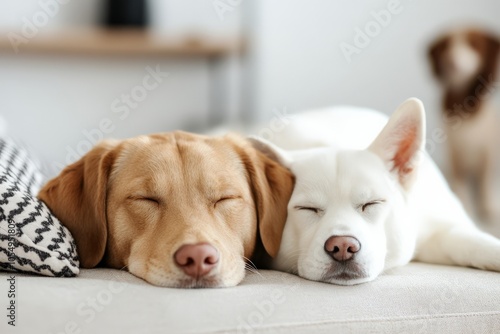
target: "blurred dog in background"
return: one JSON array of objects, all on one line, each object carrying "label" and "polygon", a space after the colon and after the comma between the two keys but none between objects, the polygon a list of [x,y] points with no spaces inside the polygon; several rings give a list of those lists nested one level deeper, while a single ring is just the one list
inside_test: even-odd
[{"label": "blurred dog in background", "polygon": [[[492,99],[498,87],[496,82],[497,62],[500,43],[494,35],[477,29],[450,31],[433,42],[429,49],[429,55],[433,72],[444,89],[442,104],[451,160],[451,185],[465,206],[471,214],[476,213],[483,221],[490,221],[498,216],[498,210],[495,206],[494,193],[495,147],[498,142],[498,122],[495,108],[492,103]],[[477,196],[473,196],[473,190],[477,191]]]}]

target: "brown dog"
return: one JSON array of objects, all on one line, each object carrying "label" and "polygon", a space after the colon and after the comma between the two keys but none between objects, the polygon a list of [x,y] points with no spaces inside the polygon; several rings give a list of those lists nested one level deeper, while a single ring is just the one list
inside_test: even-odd
[{"label": "brown dog", "polygon": [[136,137],[122,141],[106,141],[99,144],[80,160],[64,169],[60,175],[48,182],[38,195],[75,237],[82,267],[91,268],[100,265],[113,268],[127,268],[133,274],[155,285],[171,287],[223,287],[236,285],[243,279],[245,271],[245,258],[250,258],[255,249],[259,231],[261,242],[270,256],[276,255],[280,244],[282,231],[286,220],[287,204],[293,188],[293,175],[270,156],[254,147],[251,142],[235,136],[209,137],[180,132]]},{"label": "brown dog", "polygon": [[[470,213],[477,211],[484,220],[493,220],[497,215],[495,201],[492,194],[495,158],[498,128],[498,123],[495,109],[491,102],[494,93],[499,49],[500,44],[496,37],[489,33],[479,30],[468,29],[450,32],[435,41],[428,49],[433,71],[444,89],[444,94],[442,100],[445,124],[447,133],[452,168],[451,185]],[[476,203],[472,203],[473,193],[470,180],[476,184],[479,196]]]}]

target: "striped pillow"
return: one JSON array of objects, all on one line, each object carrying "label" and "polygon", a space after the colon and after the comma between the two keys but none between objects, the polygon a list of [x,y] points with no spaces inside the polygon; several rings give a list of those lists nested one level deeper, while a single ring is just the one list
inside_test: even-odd
[{"label": "striped pillow", "polygon": [[71,277],[79,274],[79,263],[74,239],[70,233],[49,210],[45,204],[36,198],[36,194],[40,188],[44,179],[40,171],[40,165],[29,156],[28,150],[9,139],[0,138],[0,270],[17,272],[34,273],[48,276],[65,277]]}]

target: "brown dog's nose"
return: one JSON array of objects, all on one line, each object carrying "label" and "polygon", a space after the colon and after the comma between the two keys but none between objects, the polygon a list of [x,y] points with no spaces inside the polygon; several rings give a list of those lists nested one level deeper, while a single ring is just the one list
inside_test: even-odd
[{"label": "brown dog's nose", "polygon": [[219,260],[219,255],[216,249],[208,243],[200,243],[198,244],[187,244],[180,247],[174,254],[174,261],[186,274],[194,278],[198,278],[206,275],[214,268]]},{"label": "brown dog's nose", "polygon": [[360,250],[361,246],[360,242],[356,238],[349,236],[332,236],[328,238],[324,245],[324,249],[326,253],[332,257],[335,261],[342,262],[348,261],[352,259],[355,253],[356,253]]}]

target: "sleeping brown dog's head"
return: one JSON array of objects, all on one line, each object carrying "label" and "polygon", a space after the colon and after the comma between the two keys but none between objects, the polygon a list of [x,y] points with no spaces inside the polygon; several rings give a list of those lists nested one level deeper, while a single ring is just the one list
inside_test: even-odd
[{"label": "sleeping brown dog's head", "polygon": [[258,233],[266,252],[273,257],[277,253],[286,216],[286,208],[293,186],[293,177],[290,172],[246,140],[233,136],[215,138],[179,132],[138,137],[122,141],[106,141],[99,144],[80,160],[64,169],[60,175],[48,182],[38,195],[75,237],[82,267],[91,268],[100,265],[115,268],[127,267],[131,273],[155,285],[171,287],[217,287],[234,286],[243,279],[245,271],[245,257],[250,258],[255,247]]}]

